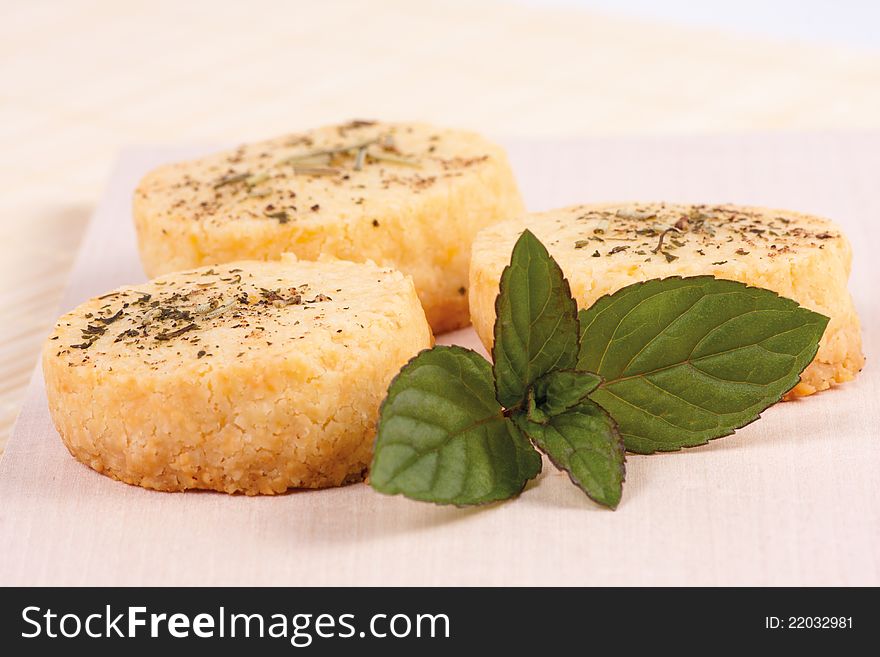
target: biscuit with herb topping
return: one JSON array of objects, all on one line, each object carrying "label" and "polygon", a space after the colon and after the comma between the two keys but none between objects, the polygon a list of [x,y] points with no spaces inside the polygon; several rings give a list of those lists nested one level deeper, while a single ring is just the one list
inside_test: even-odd
[{"label": "biscuit with herb topping", "polygon": [[192,161],[163,166],[144,177],[135,193],[133,207],[142,263],[150,276],[193,267],[244,259],[276,259],[285,251],[312,261],[322,254],[359,262],[370,260],[412,276],[430,323],[436,333],[454,329],[468,324],[467,282],[470,247],[476,232],[494,222],[525,211],[504,151],[476,134],[418,124],[355,121],[247,145]]},{"label": "biscuit with herb topping", "polygon": [[391,379],[411,357],[434,342],[410,278],[388,268],[342,261],[302,262],[289,257],[276,262],[240,262],[172,274],[91,299],[60,318],[42,353],[50,414],[62,439],[74,457],[97,471],[131,484],[164,491],[204,489],[251,494],[279,493],[294,487],[320,488],[360,479],[369,464],[379,407]]},{"label": "biscuit with herb topping", "polygon": [[851,263],[851,247],[839,228],[829,220],[790,211],[728,205],[717,206],[652,203],[629,203],[575,206],[549,212],[530,214],[482,230],[474,241],[470,277],[470,304],[472,321],[485,347],[491,349],[499,280],[516,239],[526,227],[540,239],[561,266],[580,308],[589,307],[599,298],[635,282],[672,276],[710,275],[768,289],[831,318],[817,354],[787,398],[808,395],[853,378],[864,365],[859,322],[847,285]]}]

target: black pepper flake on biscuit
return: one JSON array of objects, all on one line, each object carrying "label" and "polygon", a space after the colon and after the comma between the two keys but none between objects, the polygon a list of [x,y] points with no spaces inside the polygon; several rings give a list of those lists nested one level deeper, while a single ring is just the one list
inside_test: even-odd
[{"label": "black pepper flake on biscuit", "polygon": [[126,330],[121,333],[115,338],[114,342],[119,342],[127,338],[135,338],[140,335],[139,330],[132,328]]},{"label": "black pepper flake on biscuit", "polygon": [[268,218],[275,219],[281,224],[285,224],[289,223],[290,219],[289,214],[285,211],[280,211],[267,214],[266,215]]}]

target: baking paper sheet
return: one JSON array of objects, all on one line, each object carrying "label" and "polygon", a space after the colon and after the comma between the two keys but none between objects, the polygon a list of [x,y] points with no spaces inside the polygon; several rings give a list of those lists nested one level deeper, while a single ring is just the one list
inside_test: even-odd
[{"label": "baking paper sheet", "polygon": [[[434,506],[377,494],[364,485],[255,498],[202,492],[160,493],[122,484],[95,473],[68,456],[50,421],[41,376],[36,372],[18,422],[0,465],[0,580],[1,584],[408,585],[513,585],[660,584],[733,585],[880,584],[880,388],[874,358],[880,348],[880,134],[795,134],[683,138],[505,142],[531,210],[589,201],[658,200],[713,203],[732,202],[785,208],[829,216],[843,226],[856,250],[851,285],[862,320],[868,364],[858,379],[837,389],[769,409],[761,420],[711,445],[671,454],[629,457],[623,502],[615,513],[596,506],[549,465],[516,501],[470,510]],[[140,176],[156,164],[205,152],[205,148],[138,148],[124,151],[84,240],[61,311],[114,286],[143,281],[130,214],[130,195]],[[478,346],[472,330],[442,336],[439,342]]]}]

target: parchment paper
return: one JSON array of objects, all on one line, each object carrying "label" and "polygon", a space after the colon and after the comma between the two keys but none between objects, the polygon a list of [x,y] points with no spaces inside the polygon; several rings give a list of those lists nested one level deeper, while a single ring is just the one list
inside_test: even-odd
[{"label": "parchment paper", "polygon": [[[687,138],[506,142],[530,209],[539,210],[582,201],[649,200],[744,203],[787,208],[829,216],[842,226],[855,246],[852,288],[862,320],[868,365],[857,381],[809,398],[772,407],[760,421],[710,445],[673,454],[629,457],[623,503],[613,514],[594,505],[551,466],[515,501],[475,510],[445,508],[379,495],[364,485],[255,498],[209,493],[164,494],[121,484],[93,472],[69,456],[50,423],[41,376],[37,372],[0,466],[0,584],[416,585],[581,585],[585,584],[880,585],[880,385],[873,359],[880,349],[880,228],[880,134],[796,134]],[[83,243],[61,311],[115,286],[143,280],[130,215],[130,195],[139,177],[153,165],[210,150],[202,148],[138,148],[124,151]],[[442,336],[440,342],[477,346],[472,330]]]}]

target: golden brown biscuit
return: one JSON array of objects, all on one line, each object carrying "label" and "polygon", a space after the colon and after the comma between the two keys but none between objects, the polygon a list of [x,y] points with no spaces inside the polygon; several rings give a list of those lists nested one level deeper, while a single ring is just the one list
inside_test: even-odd
[{"label": "golden brown biscuit", "polygon": [[526,227],[539,238],[562,267],[580,308],[588,307],[600,297],[638,281],[671,276],[710,275],[772,290],[831,318],[817,354],[787,398],[806,395],[852,379],[864,365],[859,322],[847,285],[851,262],[851,247],[837,225],[826,219],[788,211],[753,207],[688,205],[656,203],[627,203],[575,206],[549,212],[525,215],[482,230],[474,242],[470,278],[471,319],[485,347],[492,348],[495,302],[502,268],[508,263],[515,240]]},{"label": "golden brown biscuit", "polygon": [[161,167],[144,177],[135,194],[133,207],[142,261],[149,276],[200,266],[244,259],[275,259],[287,251],[303,259],[315,260],[322,254],[359,262],[370,260],[411,275],[434,332],[451,330],[468,324],[467,282],[470,245],[478,230],[494,222],[521,214],[524,208],[504,151],[476,134],[419,124],[393,124],[358,121],[251,144],[196,160]]},{"label": "golden brown biscuit", "polygon": [[388,268],[342,261],[298,262],[289,258],[276,262],[240,262],[168,275],[141,285],[122,288],[90,300],[60,318],[43,351],[43,366],[50,412],[63,441],[75,457],[96,470],[128,483],[169,492],[194,488],[253,494],[282,492],[291,487],[331,487],[361,477],[369,463],[379,407],[391,379],[408,359],[434,342],[410,278]]}]

